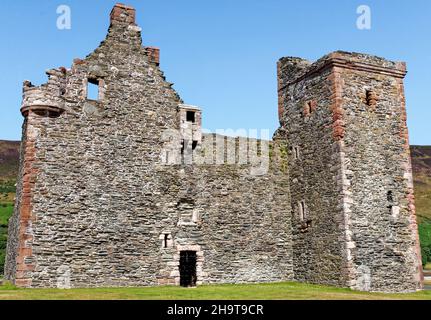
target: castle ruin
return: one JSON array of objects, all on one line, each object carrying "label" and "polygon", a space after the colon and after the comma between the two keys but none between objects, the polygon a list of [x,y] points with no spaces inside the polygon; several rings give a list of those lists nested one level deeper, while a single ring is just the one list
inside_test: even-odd
[{"label": "castle ruin", "polygon": [[[135,9],[118,3],[112,10],[108,36],[85,60],[75,59],[70,69],[60,68],[47,71],[48,83],[38,87],[24,81],[22,111],[24,122],[15,212],[10,220],[5,277],[19,287],[93,287],[175,285],[190,286],[215,283],[242,283],[298,281],[339,286],[366,291],[407,292],[421,289],[423,281],[415,211],[403,81],[406,74],[405,64],[363,54],[334,52],[313,63],[299,58],[283,58],[278,62],[279,128],[271,141],[228,137],[202,133],[202,111],[184,103],[160,70],[158,48],[142,46],[141,29],[135,24]],[[89,99],[90,86],[95,86],[99,96]]]}]

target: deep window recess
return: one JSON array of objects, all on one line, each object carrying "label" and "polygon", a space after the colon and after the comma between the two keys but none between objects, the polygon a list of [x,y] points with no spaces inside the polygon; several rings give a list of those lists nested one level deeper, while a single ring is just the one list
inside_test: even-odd
[{"label": "deep window recess", "polygon": [[375,92],[371,90],[366,90],[366,103],[367,105],[372,107],[376,106],[377,102],[377,96]]},{"label": "deep window recess", "polygon": [[312,112],[313,113],[316,110],[317,106],[317,102],[314,100],[309,100],[311,101],[307,101],[304,106],[303,115],[306,117],[310,116]]},{"label": "deep window recess", "polygon": [[195,112],[193,111],[187,111],[186,114],[186,121],[189,122],[195,123],[196,118],[195,116]]},{"label": "deep window recess", "polygon": [[308,115],[312,113],[312,102],[310,101],[309,100],[306,104],[306,115]]},{"label": "deep window recess", "polygon": [[99,100],[99,80],[97,79],[90,79],[89,77],[88,81],[87,90],[87,99],[90,100]]},{"label": "deep window recess", "polygon": [[387,194],[387,200],[388,202],[393,203],[394,201],[393,193],[392,191],[388,191]]},{"label": "deep window recess", "polygon": [[193,141],[192,144],[192,150],[195,150],[197,148],[198,142],[199,141]]}]

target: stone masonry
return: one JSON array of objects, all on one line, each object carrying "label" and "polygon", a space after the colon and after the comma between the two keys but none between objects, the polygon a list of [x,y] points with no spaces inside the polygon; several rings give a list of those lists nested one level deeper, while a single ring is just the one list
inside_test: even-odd
[{"label": "stone masonry", "polygon": [[[96,50],[84,59],[75,59],[71,68],[48,69],[48,83],[38,87],[24,81],[22,111],[24,122],[15,212],[10,221],[5,277],[21,288],[179,285],[182,280],[181,258],[185,252],[195,253],[195,284],[272,282],[293,280],[349,287],[369,291],[405,292],[422,289],[422,275],[415,212],[403,87],[406,65],[367,55],[335,52],[313,63],[297,58],[282,58],[278,63],[280,127],[271,141],[202,134],[202,111],[198,108],[184,103],[160,70],[160,52],[158,48],[142,46],[141,30],[135,23],[135,9],[118,3],[112,10],[108,35]],[[89,86],[96,86],[98,98],[89,99]]]},{"label": "stone masonry", "polygon": [[278,63],[279,83],[279,111],[283,132],[289,148],[289,172],[292,212],[293,260],[293,271],[296,280],[350,287],[358,290],[385,291],[413,291],[422,288],[422,270],[414,204],[412,179],[403,87],[403,79],[406,74],[406,64],[391,62],[377,57],[361,54],[342,52],[334,52],[313,63],[297,58],[282,58]]}]

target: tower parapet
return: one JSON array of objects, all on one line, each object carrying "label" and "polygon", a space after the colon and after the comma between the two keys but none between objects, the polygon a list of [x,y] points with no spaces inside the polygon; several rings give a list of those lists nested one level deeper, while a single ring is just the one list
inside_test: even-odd
[{"label": "tower parapet", "polygon": [[49,117],[58,117],[65,109],[65,103],[63,98],[66,88],[66,69],[62,68],[58,69],[47,70],[48,79],[47,83],[37,87],[32,85],[30,81],[25,81],[23,85],[23,101],[21,107],[21,113],[26,117],[29,112],[33,112],[40,116]]}]

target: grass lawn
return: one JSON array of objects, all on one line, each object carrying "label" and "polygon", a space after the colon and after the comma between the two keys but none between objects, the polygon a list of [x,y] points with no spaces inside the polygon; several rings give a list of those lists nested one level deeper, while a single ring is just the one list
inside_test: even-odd
[{"label": "grass lawn", "polygon": [[410,299],[421,299],[431,300],[431,291],[427,291],[405,294],[386,294],[357,292],[351,290],[324,286],[290,282],[283,283],[262,284],[244,285],[215,285],[201,286],[197,288],[185,288],[168,286],[164,287],[130,288],[106,288],[84,289],[61,290],[57,289],[18,289],[8,285],[0,286],[0,300],[23,300],[27,299],[42,300],[138,300],[160,300],[164,299],[169,300],[240,300],[244,299],[249,300],[304,300],[358,300],[395,299],[399,300]]}]

